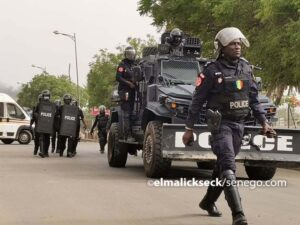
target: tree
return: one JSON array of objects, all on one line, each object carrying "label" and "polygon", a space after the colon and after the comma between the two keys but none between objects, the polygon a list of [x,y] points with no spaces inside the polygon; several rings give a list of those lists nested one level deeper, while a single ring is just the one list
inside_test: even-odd
[{"label": "tree", "polygon": [[300,57],[299,53],[300,45],[300,0],[254,0],[250,1],[240,0],[176,0],[172,1],[166,0],[139,0],[138,10],[141,15],[147,15],[153,17],[153,24],[162,29],[164,27],[168,30],[174,27],[178,27],[186,32],[199,37],[204,41],[204,52],[205,56],[212,57],[213,53],[212,43],[217,32],[222,28],[230,26],[234,26],[240,28],[247,37],[251,44],[251,48],[245,50],[245,56],[251,63],[260,65],[264,69],[260,74],[264,80],[264,84],[271,94],[276,95],[276,103],[279,103],[284,89],[288,86],[300,87]]},{"label": "tree", "polygon": [[131,45],[137,52],[137,58],[141,57],[142,53],[142,49],[147,46],[152,46],[156,45],[156,42],[152,36],[148,35],[147,40],[143,40],[139,38],[133,38],[129,37],[126,41],[127,45],[120,45],[116,47],[117,53],[112,53],[105,49],[100,49],[98,53],[94,57],[94,61],[90,63],[90,70],[87,76],[87,89],[89,96],[89,106],[92,107],[102,105],[111,106],[111,99],[110,99],[113,88],[117,85],[117,82],[115,81],[116,69],[123,57],[124,49],[125,51],[126,46]]},{"label": "tree", "polygon": [[[22,85],[22,89],[18,94],[18,103],[23,106],[32,108],[38,101],[38,95],[44,90],[49,90],[51,93],[51,99],[53,100],[58,99],[62,100],[63,94],[67,93],[71,94],[76,99],[76,85],[68,80],[67,76],[61,75],[63,76],[56,76],[43,73],[44,74],[39,74],[33,77],[31,81],[27,83]],[[80,100],[81,106],[86,105],[88,97],[86,92],[84,88],[80,88]]]}]

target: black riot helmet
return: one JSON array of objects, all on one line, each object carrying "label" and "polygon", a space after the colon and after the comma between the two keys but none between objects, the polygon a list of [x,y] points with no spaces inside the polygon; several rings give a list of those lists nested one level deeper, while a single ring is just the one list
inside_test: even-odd
[{"label": "black riot helmet", "polygon": [[40,94],[39,93],[38,98],[39,103],[41,101],[43,97],[42,94]]},{"label": "black riot helmet", "polygon": [[78,106],[78,101],[75,99],[73,99],[71,103],[71,105]]},{"label": "black riot helmet", "polygon": [[72,100],[72,98],[70,94],[64,94],[63,99],[64,104],[69,105],[71,104]]},{"label": "black riot helmet", "polygon": [[136,52],[134,48],[130,46],[129,46],[125,48],[124,55],[125,58],[131,61],[134,61],[136,56]]},{"label": "black riot helmet", "polygon": [[182,31],[180,29],[176,28],[174,28],[170,33],[170,39],[171,39],[170,41],[173,46],[179,46],[181,44],[182,40]]},{"label": "black riot helmet", "polygon": [[50,100],[51,95],[49,90],[43,90],[41,94],[42,95],[42,99],[47,101],[51,101]]},{"label": "black riot helmet", "polygon": [[57,107],[61,106],[61,100],[60,99],[56,99],[54,102]]}]

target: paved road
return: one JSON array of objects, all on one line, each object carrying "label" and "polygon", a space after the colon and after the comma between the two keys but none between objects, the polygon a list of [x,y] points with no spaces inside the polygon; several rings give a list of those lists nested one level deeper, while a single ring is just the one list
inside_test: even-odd
[{"label": "paved road", "polygon": [[[98,224],[113,225],[213,225],[221,224],[226,225],[231,225],[231,218],[229,209],[222,194],[217,204],[224,214],[222,218],[211,218],[203,211],[198,208],[198,202],[206,191],[206,187],[191,188],[151,187],[146,184],[148,180],[144,175],[141,157],[130,156],[126,169],[109,168],[105,154],[101,156],[97,150],[99,146],[95,143],[79,143],[78,156],[71,159],[65,157],[61,158],[56,155],[43,159],[32,155],[32,144],[24,146],[18,144],[6,145],[0,144],[0,225],[94,225]],[[258,188],[254,190],[247,188],[240,188],[244,208],[250,224],[261,225],[300,225],[300,172],[280,169],[276,175],[275,179],[288,179],[288,188]],[[182,177],[205,179],[210,176],[209,171],[201,171],[196,168],[195,163],[176,163],[171,172],[170,177],[174,179]],[[242,167],[240,167],[238,173],[239,178],[246,177]]]}]

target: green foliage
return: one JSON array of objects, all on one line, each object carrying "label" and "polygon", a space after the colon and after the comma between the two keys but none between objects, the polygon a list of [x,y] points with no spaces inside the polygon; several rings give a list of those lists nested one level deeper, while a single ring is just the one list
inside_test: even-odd
[{"label": "green foliage", "polygon": [[122,54],[116,54],[110,53],[105,49],[101,49],[98,54],[94,56],[95,61],[90,64],[90,70],[87,76],[87,88],[89,96],[89,107],[98,106],[102,104],[106,106],[110,105],[110,98],[111,92],[115,83],[115,76],[116,68],[118,64],[122,57]]},{"label": "green foliage", "polygon": [[121,45],[116,48],[117,53],[112,53],[105,49],[100,49],[98,53],[94,57],[94,61],[90,63],[90,70],[87,76],[87,88],[89,96],[89,107],[104,105],[107,107],[111,106],[111,99],[110,99],[113,88],[117,85],[117,82],[115,81],[116,69],[118,65],[123,58],[123,53],[126,47],[130,45],[137,50],[137,58],[141,57],[142,53],[142,49],[146,46],[153,46],[157,44],[152,36],[148,35],[147,40],[143,40],[138,38],[127,38],[127,45]]},{"label": "green foliage", "polygon": [[199,36],[204,42],[204,55],[207,57],[213,57],[213,41],[214,37],[219,30],[225,27],[234,26],[240,28],[245,35],[250,40],[251,46],[248,50],[244,49],[244,56],[253,64],[258,64],[263,67],[263,71],[259,75],[263,77],[264,83],[271,93],[281,96],[283,91],[287,86],[300,87],[300,56],[299,52],[300,48],[300,0],[252,0],[250,1],[240,0],[175,0],[171,1],[167,0],[139,0],[138,9],[141,15],[147,15],[153,17],[153,24],[160,28],[164,27],[168,30],[174,27],[178,27],[185,32]]},{"label": "green foliage", "polygon": [[[67,76],[56,76],[42,73],[42,74],[34,76],[31,81],[23,85],[21,90],[18,94],[18,103],[23,106],[31,108],[37,104],[38,100],[38,95],[44,90],[50,90],[51,94],[51,100],[53,101],[57,99],[62,99],[63,95],[67,93],[71,94],[76,99],[77,88],[76,84],[73,83],[68,80]],[[80,106],[86,105],[88,96],[85,89],[80,87],[79,91],[80,93]]]}]

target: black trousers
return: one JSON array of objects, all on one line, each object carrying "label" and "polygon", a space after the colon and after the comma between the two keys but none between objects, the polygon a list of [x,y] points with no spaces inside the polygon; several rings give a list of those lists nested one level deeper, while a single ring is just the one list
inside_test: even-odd
[{"label": "black trousers", "polygon": [[99,131],[98,129],[98,134],[100,149],[103,150],[104,150],[104,148],[107,142],[107,133],[105,129],[100,129]]},{"label": "black trousers", "polygon": [[39,136],[39,140],[40,152],[45,155],[49,155],[48,154],[50,143],[50,134],[42,133],[40,133]]},{"label": "black trousers", "polygon": [[68,154],[72,153],[73,149],[74,142],[71,137],[70,137],[59,135],[58,138],[58,149],[61,157],[62,155],[63,157],[63,154],[66,148],[66,144],[68,140],[67,153]]},{"label": "black trousers", "polygon": [[212,138],[211,143],[212,149],[214,153],[217,157],[217,164],[220,173],[227,170],[231,170],[235,172],[236,170],[235,157],[239,152],[241,147],[244,130],[244,124],[230,121],[224,119],[221,123],[220,130],[216,133],[212,133]]}]

